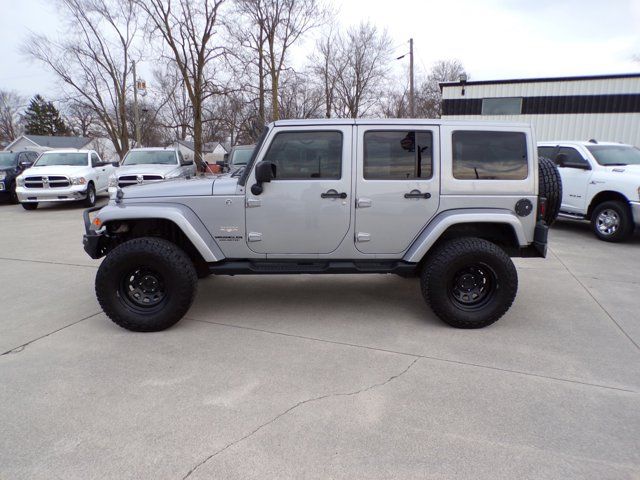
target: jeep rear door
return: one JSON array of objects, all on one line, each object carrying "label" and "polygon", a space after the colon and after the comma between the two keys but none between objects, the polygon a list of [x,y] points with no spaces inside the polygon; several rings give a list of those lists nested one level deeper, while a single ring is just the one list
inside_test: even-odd
[{"label": "jeep rear door", "polygon": [[355,235],[356,249],[365,254],[397,254],[405,251],[438,210],[440,177],[439,126],[364,125],[360,124],[357,129],[356,206]]},{"label": "jeep rear door", "polygon": [[310,126],[277,126],[270,134],[265,145],[259,153],[257,161],[272,162],[276,168],[275,178],[268,183],[263,183],[263,192],[257,195],[251,193],[251,186],[255,184],[255,168],[247,178],[246,219],[247,245],[253,252],[277,256],[289,254],[300,255],[328,254],[337,249],[346,236],[350,226],[350,206],[352,201],[351,182],[352,125]]}]

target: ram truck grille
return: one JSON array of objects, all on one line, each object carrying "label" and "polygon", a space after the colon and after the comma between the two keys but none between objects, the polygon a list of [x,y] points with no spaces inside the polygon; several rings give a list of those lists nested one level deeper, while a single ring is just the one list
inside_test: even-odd
[{"label": "ram truck grille", "polygon": [[62,188],[70,186],[70,181],[68,177],[64,176],[30,176],[25,178],[25,188]]},{"label": "ram truck grille", "polygon": [[160,175],[154,175],[147,174],[143,175],[123,175],[119,177],[118,182],[119,187],[124,187],[132,185],[147,183],[152,182],[156,182],[164,180],[164,177]]}]

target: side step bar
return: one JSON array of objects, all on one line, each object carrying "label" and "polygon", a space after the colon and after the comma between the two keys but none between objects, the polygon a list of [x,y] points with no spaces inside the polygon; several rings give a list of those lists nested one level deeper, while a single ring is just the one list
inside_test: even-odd
[{"label": "side step bar", "polygon": [[401,275],[414,275],[418,264],[398,261],[300,261],[236,260],[225,260],[225,261],[209,264],[210,274],[227,275],[258,274],[322,274],[345,273],[393,273]]},{"label": "side step bar", "polygon": [[584,215],[570,212],[561,211],[558,213],[558,217],[566,218],[569,219],[584,220],[585,216]]}]

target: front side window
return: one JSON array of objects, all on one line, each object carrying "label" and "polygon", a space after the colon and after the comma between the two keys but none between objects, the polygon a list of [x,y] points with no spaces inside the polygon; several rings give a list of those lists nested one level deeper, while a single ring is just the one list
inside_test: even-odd
[{"label": "front side window", "polygon": [[129,151],[121,165],[140,165],[153,164],[172,165],[177,164],[176,154],[174,150],[162,150],[158,151],[150,150],[143,150],[139,151]]},{"label": "front side window", "polygon": [[555,163],[558,164],[558,157],[563,154],[564,161],[572,165],[582,165],[589,168],[589,163],[584,158],[578,151],[577,149],[569,147],[561,147],[558,151],[555,159],[554,160]]},{"label": "front side window", "polygon": [[363,173],[365,179],[383,180],[428,179],[432,177],[433,165],[433,136],[431,131],[367,131],[364,135],[364,144]]},{"label": "front side window", "polygon": [[253,153],[253,148],[244,148],[242,149],[237,149],[233,151],[231,162],[232,166],[245,166],[249,161]]},{"label": "front side window", "polygon": [[599,164],[605,166],[615,166],[636,165],[640,165],[640,151],[638,148],[624,145],[590,145],[586,147],[591,153]]},{"label": "front side window", "polygon": [[470,180],[521,180],[526,179],[528,174],[527,157],[527,146],[526,135],[521,132],[475,131],[457,131],[452,133],[453,161],[453,175],[455,179]]},{"label": "front side window", "polygon": [[102,165],[102,161],[101,163],[100,159],[97,154],[93,153],[92,152],[91,157],[92,166],[97,167],[95,166],[100,166]]},{"label": "front side window", "polygon": [[342,133],[334,131],[301,131],[297,132],[283,132],[276,134],[263,161],[271,162],[276,165],[276,180],[332,179],[340,179],[342,163]]},{"label": "front side window", "polygon": [[36,162],[34,166],[54,166],[58,165],[73,166],[87,166],[88,162],[88,155],[84,153],[56,152],[44,152]]},{"label": "front side window", "polygon": [[544,157],[549,159],[553,159],[554,154],[557,147],[549,146],[545,146],[541,147],[538,147],[538,156],[540,157]]}]

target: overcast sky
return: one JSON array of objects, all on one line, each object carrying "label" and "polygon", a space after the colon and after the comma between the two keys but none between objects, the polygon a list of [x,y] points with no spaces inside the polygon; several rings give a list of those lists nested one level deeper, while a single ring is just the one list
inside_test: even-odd
[{"label": "overcast sky", "polygon": [[[435,60],[454,58],[461,60],[473,80],[639,72],[640,63],[634,61],[633,56],[640,53],[640,0],[346,0],[333,0],[339,11],[338,20],[344,26],[368,20],[389,31],[398,56],[408,51],[408,38],[414,37],[417,68],[426,71]],[[19,49],[29,30],[49,34],[57,34],[61,23],[52,0],[0,0],[0,88],[16,90],[26,96],[41,93],[54,100],[59,91],[52,76],[44,69],[24,58]],[[141,71],[149,76],[150,66],[141,65]],[[402,69],[404,60],[400,60],[397,67]]]}]

